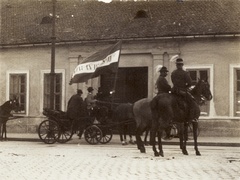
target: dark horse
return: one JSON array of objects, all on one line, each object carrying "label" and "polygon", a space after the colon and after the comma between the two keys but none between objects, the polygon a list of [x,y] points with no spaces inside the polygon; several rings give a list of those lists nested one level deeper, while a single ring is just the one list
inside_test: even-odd
[{"label": "dark horse", "polygon": [[[155,156],[163,156],[162,144],[161,140],[162,132],[172,124],[172,121],[178,125],[179,136],[180,142],[180,147],[182,150],[183,154],[187,155],[188,153],[186,149],[187,133],[188,118],[187,103],[184,101],[179,104],[179,97],[173,94],[164,93],[157,96],[152,99],[144,99],[140,100],[135,103],[133,108],[136,121],[137,125],[136,134],[137,143],[138,147],[142,153],[145,153],[145,148],[140,136],[141,133],[148,128],[151,127],[150,140]],[[196,115],[190,119],[195,120],[191,122],[193,124],[194,146],[195,147],[196,155],[201,155],[198,149],[197,140],[198,119],[200,115],[200,111],[199,104],[201,104],[203,96],[207,100],[212,100],[212,95],[210,91],[210,87],[208,82],[200,79],[196,85],[190,92],[196,101],[196,105],[194,114]],[[160,152],[157,152],[155,145],[155,138],[157,134],[158,140],[158,144]]]},{"label": "dark horse", "polygon": [[4,139],[6,140],[7,138],[6,134],[7,134],[6,128],[6,124],[9,118],[10,117],[12,116],[11,112],[13,109],[16,113],[18,110],[18,108],[19,104],[17,100],[18,99],[15,99],[7,101],[2,105],[0,107],[0,139],[3,140],[3,136],[5,135]]},{"label": "dark horse", "polygon": [[120,140],[123,146],[127,144],[126,138],[127,133],[128,134],[130,138],[130,140],[129,142],[133,144],[134,142],[132,139],[133,133],[134,135],[133,131],[135,128],[135,122],[133,112],[133,104],[129,103],[122,103],[116,107],[113,111],[112,117],[113,121],[117,123],[118,128],[120,136]]}]

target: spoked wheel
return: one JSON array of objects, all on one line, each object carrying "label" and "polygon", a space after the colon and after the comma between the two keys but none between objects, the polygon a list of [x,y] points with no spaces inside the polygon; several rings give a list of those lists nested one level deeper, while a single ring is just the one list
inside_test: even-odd
[{"label": "spoked wheel", "polygon": [[105,128],[101,128],[102,130],[102,137],[100,141],[101,144],[105,144],[111,141],[113,135],[112,134],[112,130],[106,127]]},{"label": "spoked wheel", "polygon": [[65,143],[67,142],[72,138],[73,134],[72,124],[70,124],[66,126],[60,128],[60,135],[58,139],[57,138],[57,142],[61,143]]},{"label": "spoked wheel", "polygon": [[41,122],[38,128],[38,133],[39,137],[43,142],[47,144],[51,144],[55,143],[58,139],[60,134],[60,129],[56,121],[50,120],[43,120],[45,121]]},{"label": "spoked wheel", "polygon": [[91,125],[93,126],[90,126],[85,129],[84,136],[85,139],[88,143],[93,145],[94,144],[98,144],[102,138],[102,132],[100,128],[95,125]]}]

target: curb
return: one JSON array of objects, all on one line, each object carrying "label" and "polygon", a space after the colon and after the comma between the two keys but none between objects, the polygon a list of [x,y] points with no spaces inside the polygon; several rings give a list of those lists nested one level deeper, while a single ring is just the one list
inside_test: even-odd
[{"label": "curb", "polygon": [[[232,147],[240,147],[240,143],[234,143],[218,142],[198,142],[198,146],[215,146]],[[40,142],[44,143],[39,139],[35,138],[8,138],[7,141],[19,141],[36,142]],[[173,141],[169,140],[171,141],[163,141],[162,144],[165,145],[179,145],[179,142],[177,141]],[[194,146],[194,142],[187,142],[187,145]],[[113,142],[117,140],[113,140],[112,142],[116,143],[118,142]],[[119,143],[120,145],[120,140]]]}]

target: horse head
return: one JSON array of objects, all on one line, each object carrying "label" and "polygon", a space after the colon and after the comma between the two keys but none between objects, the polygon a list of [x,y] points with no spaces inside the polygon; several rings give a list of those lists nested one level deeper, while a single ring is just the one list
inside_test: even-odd
[{"label": "horse head", "polygon": [[18,112],[19,110],[19,102],[17,98],[12,98],[14,99],[10,99],[8,102],[8,108],[12,111],[13,109],[14,112]]},{"label": "horse head", "polygon": [[208,81],[203,79],[199,79],[196,85],[193,89],[192,92],[194,96],[198,96],[197,97],[196,99],[200,99],[200,101],[206,101],[204,100],[210,101],[212,98],[212,94],[210,88],[209,82]]}]

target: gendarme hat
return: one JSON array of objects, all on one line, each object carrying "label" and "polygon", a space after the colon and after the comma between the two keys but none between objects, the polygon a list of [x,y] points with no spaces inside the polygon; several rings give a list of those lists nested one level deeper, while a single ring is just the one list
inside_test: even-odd
[{"label": "gendarme hat", "polygon": [[169,72],[165,66],[164,66],[158,71],[161,72]]},{"label": "gendarme hat", "polygon": [[92,92],[94,89],[91,87],[89,87],[87,88],[88,92]]},{"label": "gendarme hat", "polygon": [[80,89],[78,89],[77,92],[77,94],[83,94],[83,91]]},{"label": "gendarme hat", "polygon": [[179,58],[176,60],[176,64],[183,64],[183,59]]}]

